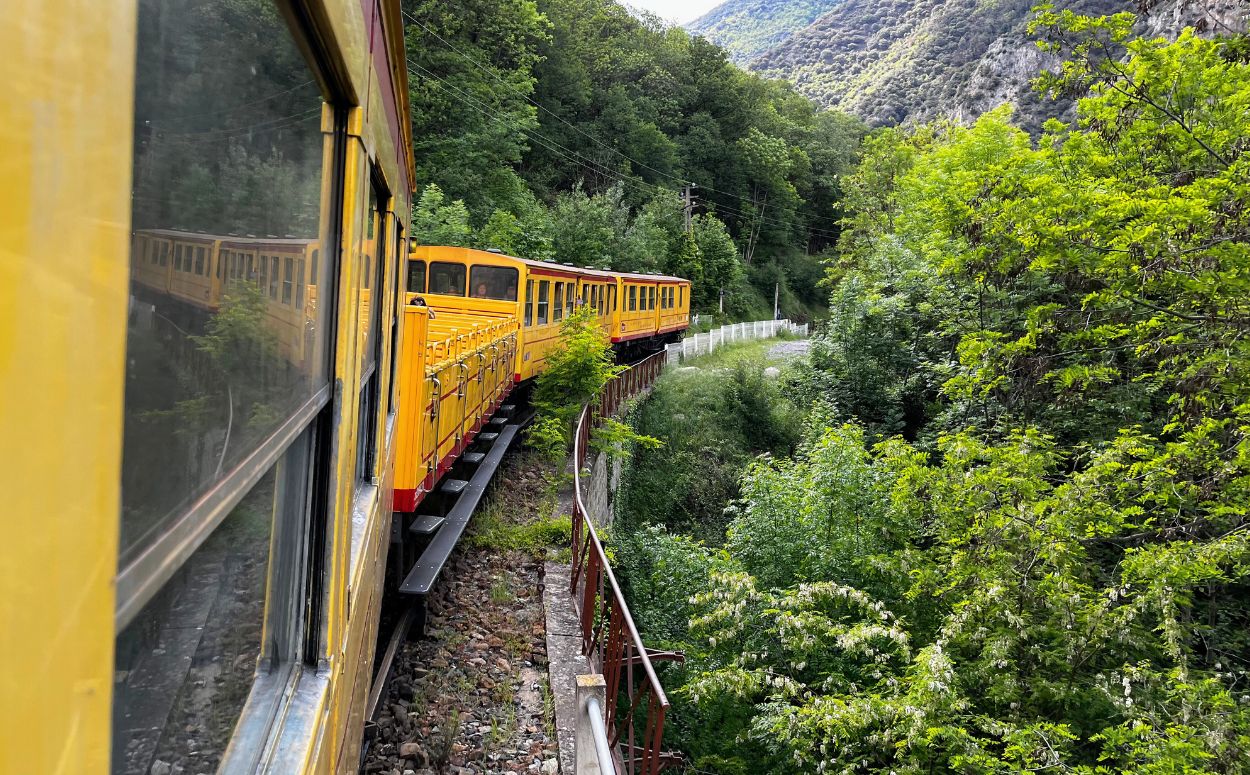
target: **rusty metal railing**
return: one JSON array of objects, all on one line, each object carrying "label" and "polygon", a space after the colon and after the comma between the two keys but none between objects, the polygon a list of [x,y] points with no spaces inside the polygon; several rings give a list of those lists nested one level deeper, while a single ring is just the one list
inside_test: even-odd
[{"label": "rusty metal railing", "polygon": [[574,512],[572,522],[571,592],[579,615],[583,654],[588,656],[594,669],[603,674],[606,684],[605,718],[617,773],[628,775],[657,775],[664,767],[682,763],[681,755],[661,749],[665,720],[670,705],[652,663],[657,660],[682,660],[679,653],[653,651],[645,647],[582,499],[581,472],[586,459],[591,430],[602,418],[614,414],[627,399],[649,388],[659,375],[668,357],[663,351],[638,363],[610,381],[596,401],[586,405],[579,416],[574,441]]}]

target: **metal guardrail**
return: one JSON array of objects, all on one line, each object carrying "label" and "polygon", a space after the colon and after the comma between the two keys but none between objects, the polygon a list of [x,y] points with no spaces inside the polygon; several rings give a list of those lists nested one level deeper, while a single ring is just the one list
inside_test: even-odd
[{"label": "metal guardrail", "polygon": [[581,472],[586,459],[591,430],[601,418],[614,414],[625,400],[651,387],[668,359],[663,350],[639,362],[610,382],[596,401],[583,407],[578,419],[574,443],[574,509],[572,528],[571,592],[579,615],[583,654],[588,656],[594,669],[603,674],[606,684],[605,719],[615,772],[630,775],[655,775],[667,766],[681,764],[681,755],[661,750],[665,718],[670,705],[654,669],[653,660],[682,660],[680,653],[655,651],[645,648],[582,498]]}]

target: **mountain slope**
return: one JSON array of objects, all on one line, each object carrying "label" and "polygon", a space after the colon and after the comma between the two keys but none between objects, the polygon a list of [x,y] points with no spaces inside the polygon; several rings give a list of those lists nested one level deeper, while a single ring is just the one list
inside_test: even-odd
[{"label": "mountain slope", "polygon": [[[783,20],[807,18],[813,12],[813,0],[730,0],[690,26],[737,53],[756,51],[765,39],[779,40],[747,63],[749,69],[793,82],[800,91],[824,105],[851,113],[876,126],[942,117],[971,118],[1008,101],[1016,107],[1016,122],[1035,132],[1046,117],[1066,114],[1072,106],[1054,104],[1033,91],[1030,84],[1041,69],[1055,66],[1058,60],[1038,50],[1025,31],[1035,0],[833,0],[820,5],[827,10],[802,28],[782,29]],[[1138,13],[1140,34],[1173,38],[1185,25],[1209,32],[1245,31],[1250,0],[1073,0],[1060,4],[1081,14],[1098,15],[1126,11]]]},{"label": "mountain slope", "polygon": [[734,62],[745,66],[757,57],[786,40],[790,35],[803,29],[844,0],[728,0],[700,18],[685,25],[690,32],[700,35],[725,48]]}]

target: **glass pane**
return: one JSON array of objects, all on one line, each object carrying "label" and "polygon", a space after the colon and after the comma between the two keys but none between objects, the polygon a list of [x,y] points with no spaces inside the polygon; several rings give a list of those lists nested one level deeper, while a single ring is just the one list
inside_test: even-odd
[{"label": "glass pane", "polygon": [[[321,131],[322,97],[278,10],[268,3],[221,0],[142,0],[138,3],[134,135],[131,300],[128,330],[120,565],[124,565],[259,444],[326,382],[326,312],[294,288],[296,261],[306,261],[323,238],[321,204],[324,139]],[[156,263],[141,260],[155,246]],[[174,276],[179,254],[184,273]],[[205,271],[198,272],[202,248]],[[194,259],[196,273],[185,271]]]},{"label": "glass pane", "polygon": [[473,266],[470,271],[470,283],[471,295],[476,298],[483,298],[501,300],[516,300],[519,273],[515,268],[488,266]]},{"label": "glass pane", "polygon": [[407,291],[414,293],[425,293],[426,271],[426,265],[424,261],[409,261],[408,266],[408,278]]},{"label": "glass pane", "polygon": [[250,691],[261,651],[271,529],[273,524],[276,469],[270,471],[117,638],[114,675],[112,772],[134,775],[162,772],[214,773]]},{"label": "glass pane", "polygon": [[524,306],[524,324],[527,328],[532,325],[533,319],[534,289],[534,280],[527,280],[526,295],[523,302]]},{"label": "glass pane", "polygon": [[556,281],[554,294],[553,317],[553,321],[560,321],[563,315],[564,301],[564,283]]},{"label": "glass pane", "polygon": [[362,267],[361,318],[366,326],[363,354],[362,373],[366,373],[375,365],[380,337],[380,308],[382,304],[381,294],[384,287],[381,281],[385,260],[385,240],[382,235],[384,214],[378,209],[381,199],[373,186],[369,184],[363,263]]},{"label": "glass pane", "polygon": [[434,262],[430,265],[429,280],[429,292],[446,295],[465,296],[465,266],[461,264],[442,262]]},{"label": "glass pane", "polygon": [[539,287],[537,308],[537,325],[545,325],[548,321],[549,287],[550,281],[539,281]]}]

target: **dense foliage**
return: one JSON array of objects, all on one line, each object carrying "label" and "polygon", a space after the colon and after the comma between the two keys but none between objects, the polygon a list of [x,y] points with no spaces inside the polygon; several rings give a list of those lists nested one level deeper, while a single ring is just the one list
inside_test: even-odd
[{"label": "dense foliage", "polygon": [[[850,172],[863,127],[857,120],[819,109],[785,85],[737,70],[718,47],[653,19],[640,20],[611,0],[473,0],[453,6],[426,0],[404,2],[407,26],[413,120],[421,192],[414,238],[431,242],[448,240],[581,265],[678,274],[695,280],[693,299],[699,311],[719,310],[723,290],[727,314],[738,317],[769,316],[774,285],[782,285],[784,310],[799,318],[820,306],[818,253],[838,239],[839,176]],[[692,230],[687,235],[681,192],[687,182],[695,183]]]},{"label": "dense foliage", "polygon": [[657,623],[661,645],[686,649],[688,664],[664,675],[679,705],[674,729],[699,768],[721,772],[1074,773],[1236,773],[1250,770],[1250,583],[1250,351],[1247,343],[1250,251],[1250,66],[1245,39],[1204,40],[1187,31],[1175,43],[1131,38],[1131,15],[1095,19],[1043,9],[1033,24],[1045,43],[1068,62],[1040,86],[1080,98],[1075,123],[1050,122],[1037,143],[996,110],[969,127],[943,125],[877,135],[847,187],[851,214],[830,277],[836,283],[830,324],[818,339],[794,399],[815,401],[800,450],[792,457],[761,457],[746,468],[720,549],[653,527],[629,544],[639,621]]},{"label": "dense foliage", "polygon": [[692,32],[703,36],[724,47],[735,62],[745,66],[798,31],[802,30],[839,4],[842,0],[727,0],[696,20],[684,26]]}]

